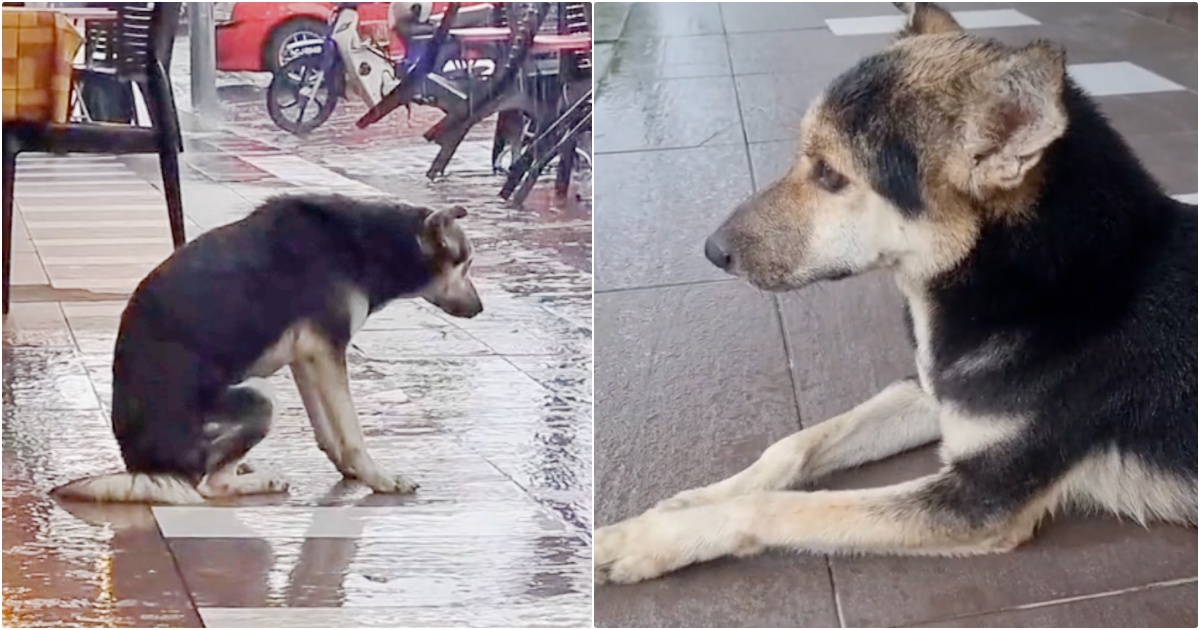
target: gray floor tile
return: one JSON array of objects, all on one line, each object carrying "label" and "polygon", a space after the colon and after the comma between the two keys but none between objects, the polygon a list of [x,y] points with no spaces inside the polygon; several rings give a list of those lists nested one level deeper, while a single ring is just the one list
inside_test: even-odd
[{"label": "gray floor tile", "polygon": [[1124,627],[1195,628],[1197,623],[1197,585],[1193,583],[1154,588],[1127,593],[1018,610],[1012,610],[987,615],[964,617],[930,624],[920,627],[1022,627],[1055,628]]},{"label": "gray floor tile", "polygon": [[607,2],[593,4],[593,37],[596,42],[605,42],[614,41],[620,36],[633,3],[623,2]]},{"label": "gray floor tile", "polygon": [[643,38],[714,34],[724,33],[719,6],[714,3],[681,3],[635,3],[626,21],[625,29],[622,33],[621,38]]},{"label": "gray floor tile", "polygon": [[1127,136],[1126,139],[1143,163],[1158,180],[1167,192],[1171,194],[1197,192],[1197,132],[1177,133]]},{"label": "gray floor tile", "polygon": [[639,79],[659,79],[724,76],[730,74],[729,52],[723,34],[682,37],[623,39],[617,45],[610,70],[614,75]]},{"label": "gray floor tile", "polygon": [[814,98],[822,92],[832,79],[848,67],[824,67],[813,68],[809,73],[784,75],[764,74],[747,75],[735,77],[747,140],[752,143],[796,138],[800,119]]},{"label": "gray floor tile", "polygon": [[889,3],[811,3],[807,2],[761,3],[736,3],[722,3],[721,7],[727,33],[743,33],[803,29],[826,29],[825,19],[832,17],[891,15],[900,15],[899,11]]},{"label": "gray floor tile", "polygon": [[[596,396],[597,434],[597,523],[608,524],[633,515],[677,491],[718,480],[750,464],[766,446],[798,428],[785,353],[772,298],[741,284],[731,282],[597,295]],[[713,563],[638,586],[597,589],[596,625],[600,627],[627,626],[832,626],[837,622],[825,561],[821,556],[771,554],[753,559]]]},{"label": "gray floor tile", "polygon": [[770,444],[798,429],[787,359],[773,299],[743,284],[730,282],[597,295],[596,417],[605,419],[596,426],[597,451],[605,455],[597,461],[597,522],[607,524],[634,514],[679,491],[721,479],[750,464]]},{"label": "gray floor tile", "polygon": [[[730,53],[733,61],[734,74],[748,74],[769,73],[775,75],[791,75],[819,71],[824,75],[833,76],[850,68],[860,59],[883,50],[894,38],[894,34],[853,37],[837,37],[825,29],[812,30],[733,33],[728,35]],[[813,50],[820,50],[821,54],[813,54]]]},{"label": "gray floor tile", "polygon": [[791,356],[802,423],[807,427],[850,409],[872,396],[891,382],[915,374],[914,354],[905,334],[903,315],[903,300],[889,273],[881,272],[832,283],[820,283],[780,296],[780,308]]},{"label": "gray floor tile", "polygon": [[1160,93],[1109,97],[1097,99],[1098,106],[1118,131],[1125,136],[1158,134],[1184,132],[1195,132],[1197,128],[1197,96],[1191,93]]},{"label": "gray floor tile", "polygon": [[603,169],[597,169],[595,184],[598,198],[604,199],[605,211],[596,213],[595,246],[605,254],[595,261],[595,289],[600,291],[649,285],[724,279],[728,277],[706,261],[702,254],[704,240],[740,202],[752,194],[745,149],[737,145],[684,150],[641,152],[602,156]]},{"label": "gray floor tile", "polygon": [[1161,581],[1196,576],[1196,530],[1155,525],[1148,530],[1134,524],[1099,517],[1089,520],[1060,520],[1044,524],[1033,541],[1006,554],[960,558],[859,557],[831,559],[834,579],[847,626],[904,625],[1140,586]]},{"label": "gray floor tile", "polygon": [[720,561],[685,570],[658,581],[632,586],[606,586],[596,590],[595,627],[627,627],[724,628],[743,627],[754,628],[839,627],[835,605],[824,557],[772,554],[750,560]]},{"label": "gray floor tile", "polygon": [[726,77],[692,78],[659,80],[614,76],[610,71],[595,105],[594,147],[597,154],[648,149],[691,148],[703,145],[737,144],[744,140],[732,78]]},{"label": "gray floor tile", "polygon": [[749,144],[752,179],[756,190],[761,190],[777,179],[785,175],[795,160],[797,152],[797,138],[783,140]]}]

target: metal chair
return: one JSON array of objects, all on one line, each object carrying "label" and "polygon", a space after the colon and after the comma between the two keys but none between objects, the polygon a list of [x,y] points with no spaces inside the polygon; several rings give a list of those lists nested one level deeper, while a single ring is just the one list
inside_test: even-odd
[{"label": "metal chair", "polygon": [[173,244],[177,248],[186,243],[181,193],[178,155],[182,150],[182,141],[177,112],[166,68],[179,20],[180,3],[157,2],[153,3],[122,3],[116,6],[117,18],[113,48],[115,52],[114,72],[124,83],[137,82],[142,88],[151,120],[151,127],[104,123],[41,123],[17,121],[4,122],[3,134],[3,314],[9,312],[12,247],[13,195],[17,155],[24,152],[53,153],[158,154]]}]

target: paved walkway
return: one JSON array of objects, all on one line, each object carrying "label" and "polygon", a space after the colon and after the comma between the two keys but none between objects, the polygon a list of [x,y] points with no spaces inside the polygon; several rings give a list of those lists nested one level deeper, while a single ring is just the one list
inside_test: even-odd
[{"label": "paved walkway", "polygon": [[[901,19],[891,4],[686,4],[634,5],[612,45],[597,104],[596,303],[597,523],[607,524],[645,509],[675,492],[720,479],[745,467],[774,440],[841,412],[912,371],[912,356],[903,336],[899,295],[889,278],[873,275],[778,296],[759,292],[720,273],[701,257],[702,242],[737,203],[784,172],[793,155],[795,126],[808,103],[827,82],[859,58],[887,46]],[[1046,527],[1036,541],[1006,556],[965,559],[852,558],[776,554],[700,566],[651,583],[597,589],[597,626],[1043,626],[1196,626],[1196,530],[1135,525],[1108,519],[1060,518]],[[1016,44],[1044,36],[1066,46],[1073,76],[1086,86],[1170,193],[1190,195],[1197,191],[1197,38],[1191,31],[1133,14],[1120,4],[951,4],[963,20],[982,32]],[[935,457],[928,448],[831,479],[836,488],[883,485],[935,470]]]},{"label": "paved walkway", "polygon": [[457,321],[418,301],[398,302],[369,319],[350,351],[352,389],[372,454],[386,467],[405,472],[423,484],[417,495],[403,498],[373,495],[357,484],[345,483],[316,447],[290,374],[275,376],[278,408],[272,433],[249,460],[284,472],[293,485],[290,494],[192,508],[59,505],[45,494],[58,483],[120,467],[108,422],[112,352],[120,313],[132,287],[170,252],[168,225],[154,158],[22,156],[17,175],[13,306],[3,330],[4,625],[14,626],[85,626],[346,627],[365,625],[587,626],[591,617],[591,234],[590,185],[581,181],[583,200],[554,205],[544,184],[522,211],[501,206],[484,138],[466,142],[442,183],[430,184],[422,176],[435,149],[417,141],[403,113],[367,132],[347,131],[359,111],[345,110],[303,143],[271,127],[259,93],[230,94],[223,129],[186,135],[184,197],[189,237],[242,217],[264,198],[280,191],[335,191],[355,195],[386,195],[435,206],[466,205],[477,252],[473,273],[487,309],[483,317]]}]

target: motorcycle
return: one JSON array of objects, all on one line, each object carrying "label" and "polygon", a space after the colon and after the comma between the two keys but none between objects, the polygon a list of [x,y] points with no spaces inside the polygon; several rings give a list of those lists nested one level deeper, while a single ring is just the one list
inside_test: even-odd
[{"label": "motorcycle", "polygon": [[[336,109],[339,99],[354,94],[371,108],[401,82],[421,46],[439,16],[433,15],[433,3],[393,3],[389,8],[390,26],[396,27],[406,48],[404,60],[393,60],[386,49],[359,33],[358,3],[336,3],[331,11],[328,30],[323,39],[298,41],[288,47],[282,68],[274,74],[267,90],[267,107],[270,118],[281,129],[297,135],[307,134],[324,124]],[[452,54],[438,71],[429,75],[429,80],[451,85],[473,79],[485,79],[495,72],[495,61],[486,58],[464,59]],[[494,7],[481,3],[471,6],[451,9],[440,19],[450,18],[454,27],[481,26],[490,24]],[[417,104],[435,105],[435,96],[419,93],[412,101]]]}]

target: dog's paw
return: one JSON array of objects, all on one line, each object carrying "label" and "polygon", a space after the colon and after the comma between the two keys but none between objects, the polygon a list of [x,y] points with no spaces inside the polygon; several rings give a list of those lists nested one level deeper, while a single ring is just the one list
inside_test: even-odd
[{"label": "dog's paw", "polygon": [[272,476],[266,479],[266,493],[285,493],[289,491],[290,485],[287,480],[280,476]]},{"label": "dog's paw", "polygon": [[634,583],[656,578],[682,565],[670,551],[670,545],[659,545],[661,531],[656,531],[660,519],[653,518],[653,512],[596,530],[594,540],[594,556],[595,580],[597,584],[612,583]]},{"label": "dog's paw", "polygon": [[362,479],[374,492],[385,494],[410,494],[415,492],[419,488],[419,484],[412,480],[402,475],[392,475],[380,474],[378,475],[373,475],[366,479]]}]

